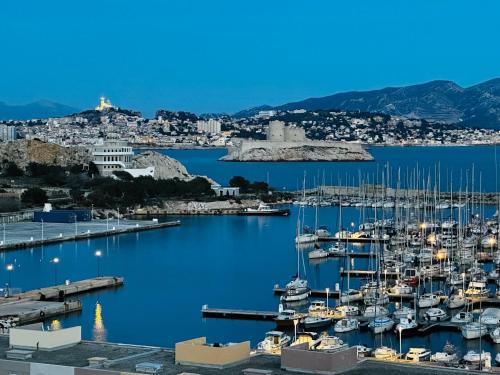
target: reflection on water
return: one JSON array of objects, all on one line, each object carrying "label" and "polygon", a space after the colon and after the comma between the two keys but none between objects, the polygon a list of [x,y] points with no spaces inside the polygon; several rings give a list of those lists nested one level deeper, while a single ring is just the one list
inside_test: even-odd
[{"label": "reflection on water", "polygon": [[94,320],[93,333],[93,340],[99,342],[105,342],[107,338],[107,332],[103,322],[102,315],[102,307],[101,305],[98,301],[95,306]]}]

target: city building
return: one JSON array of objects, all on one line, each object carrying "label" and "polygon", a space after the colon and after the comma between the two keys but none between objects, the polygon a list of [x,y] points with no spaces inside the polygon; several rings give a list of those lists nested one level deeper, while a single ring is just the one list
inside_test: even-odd
[{"label": "city building", "polygon": [[197,122],[197,130],[200,132],[217,134],[221,132],[221,125],[220,121],[212,119],[207,120],[209,121],[199,120]]},{"label": "city building", "polygon": [[4,142],[8,142],[17,139],[17,136],[16,127],[3,124],[1,124],[0,127],[0,139]]},{"label": "city building", "polygon": [[214,184],[210,186],[213,191],[214,191],[216,196],[239,196],[240,194],[240,188],[238,187],[224,187],[219,184]]}]

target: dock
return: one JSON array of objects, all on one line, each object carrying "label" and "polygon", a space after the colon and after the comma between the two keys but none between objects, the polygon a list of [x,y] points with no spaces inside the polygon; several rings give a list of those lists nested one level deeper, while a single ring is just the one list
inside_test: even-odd
[{"label": "dock", "polygon": [[91,279],[83,280],[72,283],[47,287],[25,292],[8,297],[0,297],[0,318],[5,317],[14,317],[19,319],[18,324],[24,324],[42,321],[47,318],[70,313],[77,312],[82,310],[82,303],[78,300],[65,300],[66,297],[75,296],[79,294],[86,293],[107,288],[115,288],[123,285],[124,281],[123,277],[98,277]]},{"label": "dock", "polygon": [[210,308],[206,305],[201,308],[202,318],[223,318],[230,319],[253,320],[268,321],[272,321],[278,316],[278,312],[274,311],[245,310],[241,309],[230,309]]},{"label": "dock", "polygon": [[[311,297],[322,298],[326,298],[327,294],[326,289],[311,289]],[[335,291],[333,287],[329,292],[328,294],[328,298],[338,299],[340,296],[340,291]],[[284,294],[286,289],[285,288],[281,288],[279,285],[275,285],[273,289],[274,294],[276,295],[280,295]]]},{"label": "dock", "polygon": [[318,241],[323,242],[338,242],[336,241],[347,243],[347,242],[352,243],[387,243],[391,240],[387,239],[383,239],[365,238],[339,238],[332,236],[320,236],[319,238],[318,236]]}]

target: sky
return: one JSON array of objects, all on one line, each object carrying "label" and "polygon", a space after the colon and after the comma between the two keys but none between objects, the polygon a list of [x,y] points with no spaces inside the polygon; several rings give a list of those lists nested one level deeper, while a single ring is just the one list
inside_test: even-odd
[{"label": "sky", "polygon": [[14,105],[42,99],[51,100],[83,109],[95,106],[99,96],[104,95],[120,107],[140,110],[151,116],[158,108],[199,112],[232,112],[264,104],[277,105],[310,97],[318,97],[344,91],[363,90],[420,83],[436,79],[452,80],[465,87],[500,76],[500,1],[422,0],[250,0],[2,0],[0,4],[0,100]]}]

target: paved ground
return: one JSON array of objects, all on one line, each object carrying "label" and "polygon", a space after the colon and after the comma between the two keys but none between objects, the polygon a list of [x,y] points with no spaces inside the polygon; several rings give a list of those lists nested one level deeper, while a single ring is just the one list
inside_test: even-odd
[{"label": "paved ground", "polygon": [[87,222],[67,223],[46,223],[30,222],[5,223],[5,227],[0,221],[0,242],[5,240],[5,244],[9,244],[55,238],[62,237],[72,237],[76,234],[95,233],[106,232],[107,230],[122,229],[138,226],[151,225],[152,221],[136,220],[124,220],[110,219],[109,221],[105,220],[95,220]]}]

